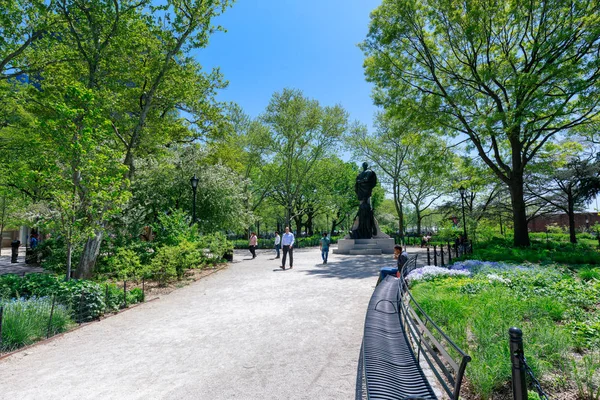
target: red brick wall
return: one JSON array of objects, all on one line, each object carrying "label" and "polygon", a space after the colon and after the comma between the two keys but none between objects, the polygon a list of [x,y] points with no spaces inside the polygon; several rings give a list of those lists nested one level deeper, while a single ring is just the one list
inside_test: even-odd
[{"label": "red brick wall", "polygon": [[[546,215],[534,218],[533,220],[528,223],[529,231],[534,232],[545,232],[547,225],[557,224],[558,226],[562,226],[566,228],[569,226],[568,217],[565,213],[560,214]],[[586,227],[586,217],[589,219],[589,227],[593,227],[596,222],[600,223],[600,216],[594,212],[589,213],[575,213],[575,226],[576,230],[584,230]]]}]

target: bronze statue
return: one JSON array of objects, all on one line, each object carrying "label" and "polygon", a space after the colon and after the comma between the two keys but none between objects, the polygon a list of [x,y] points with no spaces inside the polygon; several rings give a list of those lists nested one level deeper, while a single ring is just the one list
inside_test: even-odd
[{"label": "bronze statue", "polygon": [[352,235],[353,239],[369,239],[377,235],[377,229],[371,204],[371,197],[373,188],[377,185],[377,178],[375,172],[369,169],[368,170],[368,165],[365,161],[363,164],[363,171],[357,176],[355,186],[355,191],[360,202],[358,214],[358,225],[357,229],[353,230]]}]

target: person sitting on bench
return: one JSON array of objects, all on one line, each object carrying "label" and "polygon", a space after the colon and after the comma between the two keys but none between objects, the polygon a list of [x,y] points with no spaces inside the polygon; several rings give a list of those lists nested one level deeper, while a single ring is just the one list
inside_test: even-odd
[{"label": "person sitting on bench", "polygon": [[395,245],[394,250],[394,257],[398,260],[397,262],[398,272],[400,272],[402,268],[406,263],[408,260],[408,253],[403,248],[401,245]]}]

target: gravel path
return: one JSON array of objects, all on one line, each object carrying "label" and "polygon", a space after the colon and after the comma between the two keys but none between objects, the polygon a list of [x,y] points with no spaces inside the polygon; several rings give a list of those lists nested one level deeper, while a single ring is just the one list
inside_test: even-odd
[{"label": "gravel path", "polygon": [[258,251],[257,259],[251,260],[248,252],[236,252],[236,261],[226,269],[161,298],[100,322],[91,324],[48,343],[31,348],[0,361],[0,399],[317,399],[354,399],[358,357],[366,308],[381,266],[396,264],[390,256],[347,256],[330,254],[329,264],[321,266],[319,249],[295,250],[296,261],[293,269],[282,271],[272,252]]}]

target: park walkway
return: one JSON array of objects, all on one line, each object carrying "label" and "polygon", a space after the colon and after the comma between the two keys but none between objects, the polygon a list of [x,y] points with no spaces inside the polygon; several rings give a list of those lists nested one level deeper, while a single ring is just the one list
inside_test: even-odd
[{"label": "park walkway", "polygon": [[321,266],[319,249],[295,249],[295,269],[282,271],[272,252],[259,251],[257,259],[251,260],[248,252],[236,252],[236,261],[226,269],[154,301],[70,333],[48,343],[31,348],[0,361],[0,398],[16,399],[348,399],[354,396],[357,365],[366,308],[376,282],[379,267],[396,263],[390,256],[351,256],[331,255],[329,264]]}]

